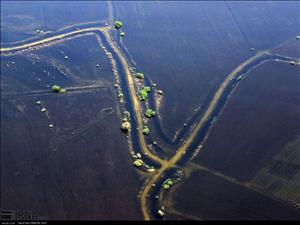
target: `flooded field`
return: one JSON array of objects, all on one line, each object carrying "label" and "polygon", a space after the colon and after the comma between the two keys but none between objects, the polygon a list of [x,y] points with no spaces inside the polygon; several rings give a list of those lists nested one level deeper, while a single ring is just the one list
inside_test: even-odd
[{"label": "flooded field", "polygon": [[[27,51],[15,56],[1,56],[1,148],[1,170],[7,172],[2,176],[1,191],[2,195],[1,204],[3,208],[21,210],[36,210],[40,218],[55,219],[140,219],[137,195],[141,181],[136,171],[131,168],[127,141],[120,130],[120,115],[116,100],[117,98],[113,85],[114,79],[108,59],[106,58],[94,36],[86,36],[67,41],[63,43],[31,51]],[[61,85],[68,91],[63,94],[53,93],[50,88],[55,84]],[[47,112],[40,112],[44,107]],[[101,67],[95,67],[98,62]]]},{"label": "flooded field", "polygon": [[[300,81],[299,68],[282,62],[267,62],[254,69],[247,75],[236,89],[229,100],[222,114],[212,129],[206,142],[194,161],[201,165],[200,170],[204,165],[205,171],[195,171],[191,177],[175,192],[173,200],[175,209],[193,215],[197,215],[205,219],[299,219],[300,214],[293,205],[300,201],[299,182],[300,167],[299,160],[299,147],[298,142],[300,129],[299,122],[299,87]],[[267,207],[268,211],[263,210],[260,206]],[[197,214],[194,209],[198,209]]]},{"label": "flooded field", "polygon": [[109,13],[106,1],[89,1],[85,2],[75,1],[56,1],[51,4],[41,1],[6,1],[5,3],[1,3],[1,44],[11,44],[17,42],[21,42],[25,40],[40,38],[50,33],[55,32],[60,29],[77,24],[89,22],[98,22],[107,18]]},{"label": "flooded field", "polygon": [[285,55],[295,58],[300,58],[300,45],[298,40],[295,39],[297,38],[292,38],[294,39],[291,39],[274,49],[274,53]]},{"label": "flooded field", "polygon": [[298,118],[299,112],[299,98],[300,94],[299,85],[300,81],[299,72],[299,68],[285,63],[275,62],[268,62],[258,67],[248,74],[235,91],[228,103],[223,113],[212,130],[208,139],[204,146],[203,150],[197,157],[197,162],[243,181],[251,179],[264,164],[273,157],[280,152],[287,143],[296,138],[300,131]]},{"label": "flooded field", "polygon": [[[299,24],[291,18],[298,18],[297,4],[283,5],[283,3],[269,2],[268,8],[262,7],[259,2],[248,3],[252,7],[235,2],[229,2],[228,6],[223,2],[131,2],[114,2],[115,16],[124,22],[124,29],[128,34],[123,41],[139,69],[164,91],[164,95],[159,113],[162,126],[172,141],[177,130],[183,128],[184,123],[195,113],[199,110],[209,94],[214,92],[227,74],[238,65],[254,54],[250,49],[260,50],[274,47],[287,39],[292,35],[296,36]],[[279,35],[275,29],[271,29],[270,25],[279,27],[282,31]],[[291,17],[279,16],[290,12]],[[251,32],[247,27],[255,28],[255,32]],[[247,17],[242,15],[247,12]]]},{"label": "flooded field", "polygon": [[1,46],[1,171],[5,171],[1,177],[1,208],[16,210],[36,210],[41,219],[132,220],[289,220],[300,219],[299,208],[300,194],[299,119],[300,85],[299,62],[299,2],[247,2],[243,4],[235,1],[213,2],[183,2],[113,1],[104,2],[56,2],[1,3]]},{"label": "flooded field", "polygon": [[[25,51],[17,55],[2,57],[1,62],[2,73],[1,82],[2,87],[6,87],[3,91],[4,96],[10,93],[18,93],[34,91],[46,91],[50,92],[50,88],[53,85],[58,84],[66,88],[79,89],[83,87],[95,87],[108,85],[108,81],[112,85],[114,78],[111,71],[109,60],[105,57],[94,36],[83,36],[85,37],[75,38],[68,41],[32,51]],[[95,66],[99,63],[99,67]]]},{"label": "flooded field", "polygon": [[180,188],[175,194],[175,200],[174,207],[181,212],[190,215],[197,216],[206,220],[293,220],[300,219],[299,211],[292,206],[282,202],[277,201],[254,191],[243,186],[230,182],[225,179],[203,171],[196,171],[186,182],[183,188]]}]

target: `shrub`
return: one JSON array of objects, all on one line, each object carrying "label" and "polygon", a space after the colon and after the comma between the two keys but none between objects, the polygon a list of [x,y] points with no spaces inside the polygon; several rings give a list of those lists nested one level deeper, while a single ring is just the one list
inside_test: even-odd
[{"label": "shrub", "polygon": [[115,21],[114,25],[116,29],[117,28],[118,29],[122,27],[123,25],[124,24],[120,21]]},{"label": "shrub", "polygon": [[148,127],[146,126],[144,126],[143,133],[144,135],[148,135],[150,131]]},{"label": "shrub", "polygon": [[127,131],[126,132],[130,130],[131,129],[131,125],[128,121],[124,121],[126,122],[123,122],[121,127],[123,131]]},{"label": "shrub", "polygon": [[149,108],[149,109],[146,110],[145,115],[146,117],[150,118],[156,115],[156,112],[153,110]]},{"label": "shrub", "polygon": [[136,73],[136,77],[140,79],[143,79],[144,78],[144,74],[142,73]]}]

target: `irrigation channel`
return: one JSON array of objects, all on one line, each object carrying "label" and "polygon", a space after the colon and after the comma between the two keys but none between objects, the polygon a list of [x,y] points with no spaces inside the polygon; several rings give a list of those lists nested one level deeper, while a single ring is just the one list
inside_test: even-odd
[{"label": "irrigation channel", "polygon": [[[141,197],[141,207],[145,220],[156,219],[160,219],[157,214],[157,211],[161,206],[159,202],[155,197],[162,189],[162,184],[166,178],[171,177],[176,171],[177,166],[181,167],[185,166],[199,146],[203,143],[211,128],[222,111],[228,99],[238,84],[255,67],[265,62],[274,60],[288,62],[295,59],[281,55],[271,54],[269,50],[264,51],[260,51],[237,67],[229,74],[228,74],[219,87],[217,87],[214,93],[210,93],[199,111],[188,121],[187,128],[180,131],[175,141],[172,142],[165,134],[161,127],[159,120],[155,117],[154,124],[159,134],[162,135],[162,139],[167,143],[174,146],[174,155],[169,159],[163,159],[149,150],[149,144],[142,133],[143,122],[141,105],[136,94],[138,90],[135,90],[133,76],[129,69],[131,68],[129,54],[118,39],[116,43],[112,38],[112,26],[96,26],[91,27],[90,24],[84,24],[72,29],[66,29],[56,33],[52,33],[47,35],[40,40],[35,40],[32,42],[25,42],[21,45],[8,46],[1,49],[1,54],[6,55],[18,53],[18,51],[29,49],[33,50],[33,47],[40,46],[59,40],[61,41],[74,36],[86,33],[93,33],[99,36],[103,45],[112,55],[112,57],[116,62],[121,88],[125,98],[124,109],[130,112],[131,118],[131,140],[133,151],[143,154],[143,161],[147,164],[156,168],[155,172],[149,174],[150,177],[142,188]],[[149,105],[156,110],[156,105],[154,96],[152,91],[149,100]],[[151,80],[146,75],[145,82],[146,85],[151,85]],[[193,126],[193,130],[188,128]]]}]

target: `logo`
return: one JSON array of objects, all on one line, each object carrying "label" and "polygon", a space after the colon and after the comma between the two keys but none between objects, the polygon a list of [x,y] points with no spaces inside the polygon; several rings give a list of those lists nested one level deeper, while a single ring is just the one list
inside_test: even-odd
[{"label": "logo", "polygon": [[5,210],[1,210],[1,219],[4,220],[13,220],[14,219],[13,215],[14,216],[12,211]]},{"label": "logo", "polygon": [[20,210],[15,211],[13,210],[1,210],[1,220],[19,220],[23,221],[26,220],[28,221],[39,220],[38,214],[34,211]]}]

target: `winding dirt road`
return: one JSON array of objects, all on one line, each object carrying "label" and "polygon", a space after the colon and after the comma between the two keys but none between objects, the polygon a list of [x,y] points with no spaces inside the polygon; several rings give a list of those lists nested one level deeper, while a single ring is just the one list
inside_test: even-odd
[{"label": "winding dirt road", "polygon": [[124,70],[126,76],[126,80],[131,100],[133,104],[132,106],[134,110],[138,128],[138,136],[140,145],[144,153],[152,160],[161,165],[159,169],[151,174],[151,177],[144,187],[141,194],[141,206],[143,214],[145,220],[150,220],[151,218],[150,213],[148,208],[147,197],[152,187],[160,178],[163,173],[170,168],[174,167],[176,164],[186,152],[188,148],[194,140],[197,134],[211,115],[218,103],[227,86],[230,84],[230,80],[236,77],[243,68],[258,58],[269,53],[269,51],[261,51],[238,66],[232,72],[226,76],[226,78],[219,87],[202,117],[195,127],[181,144],[172,158],[168,160],[164,160],[152,153],[148,147],[144,136],[142,132],[144,126],[142,116],[143,115],[141,105],[136,93],[133,76],[130,71],[130,68],[125,57],[113,40],[111,34],[113,28],[110,22],[110,26],[98,27],[92,27],[79,29],[50,37],[40,40],[12,47],[1,48],[1,53],[13,53],[22,50],[50,43],[59,40],[85,33],[92,32],[102,32],[109,45],[119,58]]}]

